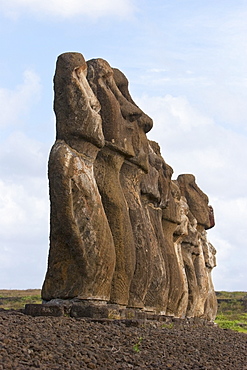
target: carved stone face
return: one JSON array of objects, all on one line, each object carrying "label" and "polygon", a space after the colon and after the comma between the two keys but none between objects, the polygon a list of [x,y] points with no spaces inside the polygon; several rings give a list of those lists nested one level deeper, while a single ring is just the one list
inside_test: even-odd
[{"label": "carved stone face", "polygon": [[149,140],[148,150],[149,148],[149,153],[148,157],[149,163],[149,168],[148,172],[143,178],[140,185],[141,190],[141,194],[148,198],[150,202],[154,203],[157,207],[160,204],[161,200],[161,196],[159,186],[159,180],[160,174],[159,172],[162,168],[162,163],[160,159],[156,154],[151,145],[151,143]]},{"label": "carved stone face", "polygon": [[188,232],[189,220],[187,216],[189,210],[187,202],[185,198],[186,197],[181,196],[179,203],[179,211],[180,223],[177,227],[175,231],[175,234],[180,235],[188,235]]},{"label": "carved stone face", "polygon": [[[128,81],[125,75],[119,70],[115,68],[113,68],[114,78],[116,85],[128,102],[132,103],[135,107],[139,109],[139,108],[133,100],[129,92],[128,87]],[[142,111],[140,110],[141,111],[141,115],[137,120],[140,127],[145,133],[149,132],[152,128],[153,126],[153,122],[151,118]]]},{"label": "carved stone face", "polygon": [[209,215],[210,227],[208,228],[211,228],[215,226],[215,222],[214,213],[213,207],[210,205],[208,206],[209,210]]},{"label": "carved stone face", "polygon": [[99,147],[104,146],[104,139],[102,129],[102,122],[99,112],[101,108],[98,100],[94,94],[86,79],[87,71],[87,65],[83,56],[79,53],[64,53],[58,57],[55,76],[54,79],[55,91],[54,108],[57,120],[57,139],[62,139],[66,141],[70,139],[79,139],[83,138]]},{"label": "carved stone face", "polygon": [[181,191],[181,194],[186,197],[190,210],[193,215],[196,219],[199,225],[203,226],[203,228],[208,229],[214,226],[214,220],[212,216],[213,215],[212,208],[208,204],[208,198],[206,194],[202,192],[202,191],[196,184],[194,175],[189,174],[179,175],[177,180]]},{"label": "carved stone face", "polygon": [[[148,172],[148,159],[149,147],[148,140],[145,134],[153,128],[153,123],[152,119],[141,110],[139,108],[135,103],[132,98],[129,92],[128,87],[128,81],[126,77],[119,69],[113,68],[113,74],[115,82],[118,88],[126,100],[130,103],[135,107],[136,107],[141,115],[135,119],[135,117],[133,116],[129,118],[132,119],[133,126],[132,144],[135,154],[136,155],[129,160],[134,163],[140,167],[146,172]],[[123,110],[122,114],[125,112]],[[124,107],[120,108],[123,109]]]},{"label": "carved stone face", "polygon": [[171,178],[173,171],[171,167],[165,162],[161,155],[159,146],[157,143],[153,141],[149,141],[149,162],[151,167],[155,168],[158,172],[159,173],[158,186],[160,194],[160,203],[159,205],[162,209],[167,208],[169,202],[171,187]]},{"label": "carved stone face", "polygon": [[[144,137],[144,129],[137,123],[142,121],[144,114],[134,103],[128,91],[128,82],[126,78],[119,70],[113,69],[110,66],[104,59],[95,59],[88,61],[88,80],[95,94],[98,98],[102,107],[101,112],[104,135],[108,145],[128,157],[136,158],[136,164],[142,165],[143,159],[142,157],[146,155],[144,150],[145,146],[146,137]],[[145,126],[149,126],[147,122]],[[138,162],[137,158],[141,158]]]},{"label": "carved stone face", "polygon": [[204,257],[206,267],[210,270],[212,270],[216,265],[216,250],[210,242],[208,241],[206,231],[203,231],[201,234],[201,239]]},{"label": "carved stone face", "polygon": [[169,200],[168,204],[166,208],[162,209],[162,215],[163,219],[172,222],[176,224],[180,224],[181,222],[181,209],[180,211],[181,205],[180,203],[181,193],[179,188],[174,181],[171,181],[169,195]]}]

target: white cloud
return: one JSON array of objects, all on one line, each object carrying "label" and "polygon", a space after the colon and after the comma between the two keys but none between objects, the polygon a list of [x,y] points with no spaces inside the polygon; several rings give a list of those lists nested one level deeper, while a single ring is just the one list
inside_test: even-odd
[{"label": "white cloud", "polygon": [[1,145],[0,150],[0,165],[1,163],[0,174],[1,178],[10,178],[14,179],[18,176],[24,177],[25,176],[32,177],[30,176],[42,177],[46,177],[46,172],[47,150],[46,146],[37,140],[32,139],[27,136],[22,132],[18,131],[14,131]]},{"label": "white cloud", "polygon": [[245,229],[247,217],[247,200],[246,191],[247,175],[245,163],[247,156],[247,137],[235,131],[235,125],[227,129],[217,124],[211,116],[206,116],[192,105],[186,97],[167,95],[163,97],[152,97],[144,96],[136,100],[138,105],[154,119],[154,127],[148,135],[151,139],[155,140],[160,144],[164,158],[174,169],[174,179],[181,173],[193,173],[196,177],[198,185],[209,196],[210,202],[214,208],[216,220],[216,227],[208,231],[208,237],[217,250],[217,266],[213,275],[216,289],[234,290],[238,289],[246,290],[247,272],[244,266],[247,258]]},{"label": "white cloud", "polygon": [[246,268],[247,252],[245,247],[246,243],[246,234],[245,236],[247,213],[247,197],[239,197],[235,199],[220,199],[212,198],[212,203],[216,211],[216,226],[208,232],[210,240],[213,243],[217,250],[217,267],[214,272],[214,278],[216,289],[221,290],[237,290],[246,290],[247,272]]},{"label": "white cloud", "polygon": [[156,96],[152,97],[145,95],[140,98],[136,99],[140,106],[144,108],[145,112],[149,114],[153,118],[154,122],[154,127],[150,134],[152,135],[154,131],[157,132],[159,131],[162,135],[167,136],[167,132],[169,136],[179,132],[184,133],[193,131],[197,127],[207,127],[211,124],[211,120],[207,117],[204,117],[201,113],[191,106],[186,97],[180,96],[176,97],[168,94],[163,97]]},{"label": "white cloud", "polygon": [[0,0],[0,6],[7,16],[14,18],[27,11],[38,16],[45,15],[67,19],[83,15],[92,18],[97,18],[107,16],[116,16],[121,18],[125,18],[131,16],[135,9],[133,0],[57,0],[44,0],[40,1],[34,0]]},{"label": "white cloud", "polygon": [[38,237],[31,241],[20,238],[14,241],[10,240],[4,241],[1,242],[0,268],[0,274],[1,288],[6,289],[17,289],[40,288],[43,282],[47,261],[47,253],[48,239]]},{"label": "white cloud", "polygon": [[36,140],[31,139],[19,132],[14,132],[2,145],[0,149],[0,222],[1,226],[0,235],[1,240],[18,241],[23,241],[34,240],[42,237],[42,233],[47,225],[48,205],[47,163],[47,156],[46,149]]},{"label": "white cloud", "polygon": [[14,183],[10,181],[4,181],[0,180],[0,222],[1,226],[0,235],[2,241],[23,241],[24,237],[26,242],[30,241],[34,242],[36,238],[40,238],[47,222],[48,210],[47,203],[48,205],[47,185],[46,180],[33,181],[33,179],[29,177],[29,186],[26,186],[25,182]]},{"label": "white cloud", "polygon": [[40,95],[41,90],[41,86],[39,76],[35,72],[30,70],[26,70],[23,75],[23,84],[19,85],[13,90],[2,88],[0,86],[0,103],[1,109],[0,124],[0,128],[4,128],[10,125],[21,121],[21,117],[26,113],[30,106],[32,104],[37,101]]},{"label": "white cloud", "polygon": [[209,115],[213,116],[215,120],[225,123],[227,126],[231,125],[235,130],[241,129],[247,132],[246,127],[247,110],[246,99],[247,99],[246,84],[243,78],[242,78],[238,85],[237,79],[235,80],[236,86],[232,83],[228,85],[226,83],[216,84],[213,88],[209,89],[202,89],[200,93],[201,95],[201,101],[200,105],[204,112]]},{"label": "white cloud", "polygon": [[165,68],[152,68],[150,69],[146,72],[157,73],[164,73],[169,72],[169,70]]},{"label": "white cloud", "polygon": [[41,287],[42,281],[46,268],[48,245],[48,221],[49,207],[47,189],[47,183],[45,179],[37,179],[29,177],[25,179],[19,178],[18,182],[14,182],[10,180],[4,181],[0,180],[0,222],[1,226],[0,231],[1,248],[0,265],[0,279],[2,287],[9,289],[11,288],[20,289]]},{"label": "white cloud", "polygon": [[228,197],[244,196],[246,194],[245,187],[247,180],[247,174],[240,163],[240,160],[247,157],[247,137],[239,133],[234,131],[234,128],[225,128],[217,124],[212,117],[206,116],[197,109],[193,107],[186,97],[176,97],[169,95],[162,97],[155,97],[143,96],[142,98],[136,99],[139,106],[154,119],[154,127],[148,135],[153,140],[157,139],[161,147],[164,157],[167,161],[174,169],[176,176],[181,173],[191,172],[203,180],[207,188],[213,194],[222,194]]},{"label": "white cloud", "polygon": [[47,177],[47,148],[38,141],[31,138],[20,132],[14,132],[0,145],[0,238],[1,244],[0,267],[0,280],[3,288],[33,288],[40,287],[45,272],[48,247],[48,235],[49,203]]}]

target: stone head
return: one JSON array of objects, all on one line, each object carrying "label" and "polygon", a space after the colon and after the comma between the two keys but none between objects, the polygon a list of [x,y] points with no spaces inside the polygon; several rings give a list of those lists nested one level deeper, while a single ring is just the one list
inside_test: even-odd
[{"label": "stone head", "polygon": [[198,187],[195,181],[195,176],[190,174],[184,174],[178,176],[177,181],[179,185],[182,195],[186,197],[189,208],[191,212],[196,219],[199,227],[206,229],[208,229],[214,226],[214,220],[212,216],[213,214],[212,207],[208,205],[208,198],[206,194]]},{"label": "stone head", "polygon": [[128,81],[124,74],[118,70],[111,68],[107,61],[101,59],[94,59],[87,62],[88,66],[88,75],[87,77],[91,87],[101,104],[101,113],[103,129],[104,134],[107,145],[120,152],[128,158],[136,159],[136,164],[140,163],[141,167],[143,161],[145,162],[142,157],[148,157],[143,148],[147,147],[147,141],[145,132],[151,124],[147,118],[145,124],[143,118],[144,114],[133,101],[129,93],[128,86]]},{"label": "stone head", "polygon": [[205,262],[205,266],[210,270],[212,270],[216,265],[216,250],[213,245],[209,242],[207,238],[207,234],[205,230],[201,233],[201,238],[203,253]]},{"label": "stone head", "polygon": [[[141,116],[138,116],[137,119],[138,124],[145,133],[147,133],[151,130],[153,126],[153,122],[152,119],[141,110],[140,109],[133,100],[129,92],[128,86],[129,84],[128,80],[124,74],[118,69],[117,68],[113,68],[114,78],[116,84],[118,88],[126,99],[129,102],[133,105],[139,110],[141,111]],[[132,120],[135,121],[135,117],[133,115]]]},{"label": "stone head", "polygon": [[86,79],[87,71],[87,65],[83,56],[79,53],[64,53],[58,57],[56,65],[56,70],[54,78],[54,88],[55,92],[54,107],[56,118],[57,139],[61,139],[67,142],[68,141],[79,140],[83,139],[92,143],[99,147],[104,146],[104,139],[102,129],[102,122],[99,112],[101,108],[98,100],[94,94]]},{"label": "stone head", "polygon": [[174,234],[178,235],[182,235],[184,236],[188,235],[189,229],[189,221],[188,217],[189,209],[186,198],[183,196],[182,195],[179,201],[178,210],[179,215],[180,223],[177,227],[174,233]]},{"label": "stone head", "polygon": [[138,110],[138,115],[132,114],[130,109],[129,113],[128,110],[130,108],[129,104],[123,104],[122,109],[121,107],[122,114],[129,118],[133,125],[132,145],[135,153],[134,157],[130,157],[130,161],[135,164],[141,168],[146,172],[148,172],[148,160],[149,146],[147,137],[146,133],[150,131],[153,126],[153,122],[151,118],[140,109],[133,100],[130,94],[128,86],[129,85],[128,81],[126,77],[119,69],[113,68],[114,78],[116,84],[123,96],[134,108]]},{"label": "stone head", "polygon": [[149,160],[150,166],[154,167],[157,171],[158,171],[159,175],[158,183],[161,201],[160,202],[160,207],[163,209],[168,207],[169,199],[170,201],[171,182],[171,178],[173,173],[173,169],[165,162],[161,155],[160,148],[159,144],[154,141],[149,141],[150,150],[149,153]]},{"label": "stone head", "polygon": [[181,222],[181,203],[180,205],[181,194],[180,190],[178,186],[174,180],[171,180],[169,196],[169,201],[167,207],[163,208],[162,211],[162,218],[175,224],[180,224]]}]

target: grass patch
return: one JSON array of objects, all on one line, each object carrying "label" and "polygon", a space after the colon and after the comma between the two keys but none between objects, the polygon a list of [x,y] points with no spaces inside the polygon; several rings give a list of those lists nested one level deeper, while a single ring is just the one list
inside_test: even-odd
[{"label": "grass patch", "polygon": [[141,344],[143,340],[143,337],[139,337],[138,340],[138,341],[133,347],[134,352],[139,353],[141,349],[140,346],[141,348]]},{"label": "grass patch", "polygon": [[230,329],[238,332],[247,333],[247,313],[238,314],[233,312],[232,314],[218,314],[215,320],[219,327],[223,329]]},{"label": "grass patch", "polygon": [[30,303],[34,304],[38,303],[40,304],[42,303],[41,296],[41,290],[39,289],[29,289],[27,290],[0,290],[0,308],[9,309],[22,309],[26,306],[25,305]]},{"label": "grass patch", "polygon": [[247,292],[237,291],[232,292],[222,291],[217,291],[216,293],[217,299],[247,299]]},{"label": "grass patch", "polygon": [[221,329],[230,329],[239,332],[247,333],[247,292],[231,292],[221,291],[216,293],[218,304],[218,313],[215,321]]},{"label": "grass patch", "polygon": [[167,329],[171,329],[175,326],[174,325],[173,323],[164,323],[166,324],[162,324],[162,328]]}]

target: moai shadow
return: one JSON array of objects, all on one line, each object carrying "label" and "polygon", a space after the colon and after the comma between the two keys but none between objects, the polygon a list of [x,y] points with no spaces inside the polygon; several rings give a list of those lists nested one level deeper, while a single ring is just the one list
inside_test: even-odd
[{"label": "moai shadow", "polygon": [[48,175],[49,179],[51,208],[50,227],[50,247],[48,263],[48,268],[42,290],[42,298],[47,301],[57,298],[64,299],[80,298],[78,299],[109,301],[113,274],[115,269],[115,250],[111,231],[102,204],[101,199],[94,176],[93,165],[98,152],[104,145],[104,138],[102,130],[102,122],[99,114],[100,105],[93,93],[86,79],[87,65],[82,55],[78,53],[65,53],[58,57],[54,82],[55,97],[54,104],[57,134],[56,141],[50,152]]}]

